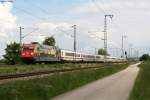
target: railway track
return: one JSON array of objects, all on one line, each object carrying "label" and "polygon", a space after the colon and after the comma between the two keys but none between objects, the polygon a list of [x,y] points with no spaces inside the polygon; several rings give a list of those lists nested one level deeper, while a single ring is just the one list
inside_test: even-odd
[{"label": "railway track", "polygon": [[79,68],[65,69],[56,70],[46,71],[36,72],[26,73],[16,74],[4,75],[0,75],[0,82],[2,80],[11,79],[15,79],[19,78],[28,77],[42,75],[52,74],[64,72],[78,71],[81,70],[90,69],[101,68],[105,68],[103,67],[86,67],[84,68]]}]

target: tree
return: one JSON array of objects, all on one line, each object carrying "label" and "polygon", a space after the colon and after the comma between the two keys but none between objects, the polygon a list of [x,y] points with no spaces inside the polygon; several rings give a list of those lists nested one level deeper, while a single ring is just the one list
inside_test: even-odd
[{"label": "tree", "polygon": [[46,37],[44,41],[43,42],[44,45],[55,46],[55,42],[56,44],[55,39],[54,37]]},{"label": "tree", "polygon": [[140,57],[140,61],[145,61],[150,60],[150,58],[149,54],[144,54]]},{"label": "tree", "polygon": [[107,50],[105,50],[101,48],[101,49],[98,50],[98,55],[108,55],[106,51]]},{"label": "tree", "polygon": [[8,44],[5,50],[5,53],[7,54],[3,55],[3,56],[6,61],[6,63],[10,64],[14,64],[19,63],[21,62],[20,55],[20,44],[19,44],[15,42],[13,43]]}]

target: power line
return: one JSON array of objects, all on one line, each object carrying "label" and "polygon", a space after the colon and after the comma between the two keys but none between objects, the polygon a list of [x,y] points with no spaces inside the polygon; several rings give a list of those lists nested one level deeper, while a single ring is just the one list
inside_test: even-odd
[{"label": "power line", "polygon": [[62,32],[71,37],[72,37],[74,36],[69,33],[65,31],[58,27],[56,27],[57,30]]},{"label": "power line", "polygon": [[102,11],[105,15],[106,14],[103,8],[96,3],[95,0],[92,0],[93,4],[98,8],[98,10]]},{"label": "power line", "polygon": [[37,28],[27,34],[21,37],[24,38],[27,36],[28,36],[34,32],[38,31],[39,30],[41,29]]},{"label": "power line", "polygon": [[14,8],[20,11],[33,17],[39,20],[44,21],[42,20],[47,21],[47,19],[36,16],[32,13],[25,10],[17,7],[15,5]]},{"label": "power line", "polygon": [[[48,11],[44,9],[38,5],[34,3],[30,2],[31,3],[27,3],[29,4],[36,7],[37,8],[38,8],[43,12],[41,13],[45,13],[45,14],[49,15]],[[27,0],[22,0],[25,2],[27,2]]]}]

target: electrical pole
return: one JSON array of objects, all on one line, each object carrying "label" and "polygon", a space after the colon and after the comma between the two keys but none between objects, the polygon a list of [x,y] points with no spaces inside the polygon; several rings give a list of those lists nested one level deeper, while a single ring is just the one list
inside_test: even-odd
[{"label": "electrical pole", "polygon": [[124,56],[124,38],[128,38],[126,37],[128,36],[122,35],[122,47],[121,45],[122,50],[122,54],[121,58],[125,57]]},{"label": "electrical pole", "polygon": [[123,35],[122,38],[122,54],[121,58],[123,58],[124,54],[123,42]]},{"label": "electrical pole", "polygon": [[107,58],[107,17],[110,17],[112,20],[113,16],[114,15],[104,15],[105,19],[104,17],[104,49],[106,52],[106,54],[104,56],[104,62],[106,62]]},{"label": "electrical pole", "polygon": [[71,26],[73,27],[74,31],[74,46],[73,47],[75,54],[74,56],[76,60],[76,25]]},{"label": "electrical pole", "polygon": [[131,58],[131,52],[132,44],[129,44],[128,47],[128,58]]},{"label": "electrical pole", "polygon": [[22,29],[24,29],[24,28],[20,26],[19,28],[20,30],[20,38],[19,36],[20,42],[19,42],[21,46],[22,44]]},{"label": "electrical pole", "polygon": [[97,55],[98,54],[97,49],[96,47],[95,49],[95,55]]},{"label": "electrical pole", "polygon": [[137,60],[139,57],[139,51],[137,49]]}]

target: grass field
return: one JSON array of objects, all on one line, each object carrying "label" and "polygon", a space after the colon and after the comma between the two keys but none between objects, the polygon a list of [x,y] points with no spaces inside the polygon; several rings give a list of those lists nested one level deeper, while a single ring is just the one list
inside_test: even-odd
[{"label": "grass field", "polygon": [[27,65],[11,65],[13,66],[7,65],[9,66],[5,65],[6,66],[1,65],[0,70],[0,75],[14,74],[17,73],[26,73],[33,72],[44,71],[48,70],[63,69],[73,68],[88,67],[98,67],[102,66],[102,64],[98,64],[90,63],[86,64],[82,63],[77,64],[67,63],[61,64],[63,63],[56,63],[52,64],[43,64]]},{"label": "grass field", "polygon": [[135,84],[131,93],[130,96],[129,100],[150,100],[150,61],[148,61],[143,63],[138,67],[140,67],[140,71],[136,80]]},{"label": "grass field", "polygon": [[8,83],[0,85],[0,100],[49,100],[53,97],[63,93],[65,92],[81,86],[93,81],[109,75],[119,71],[126,68],[128,66],[124,64],[125,65],[119,65],[107,66],[104,68],[95,69],[91,70],[85,70],[73,72],[62,74],[57,74],[41,78],[37,78],[29,80],[20,80],[13,82]]}]

